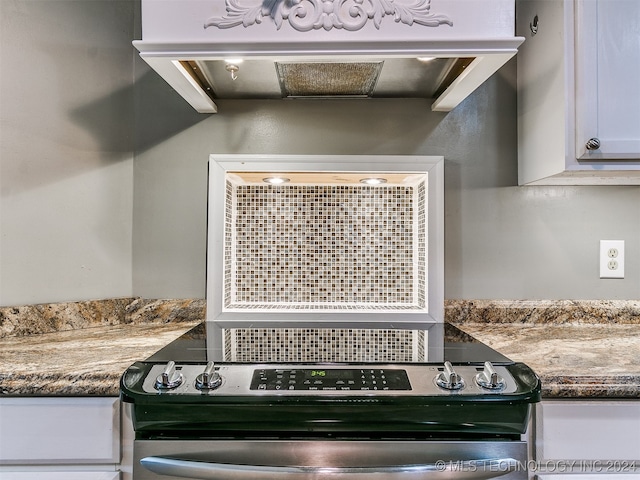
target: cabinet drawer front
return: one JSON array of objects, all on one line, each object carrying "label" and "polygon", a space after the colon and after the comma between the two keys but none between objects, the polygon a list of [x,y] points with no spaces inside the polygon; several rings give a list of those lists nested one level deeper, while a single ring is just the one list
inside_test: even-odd
[{"label": "cabinet drawer front", "polygon": [[85,463],[102,464],[118,463],[120,454],[119,430],[120,404],[118,398],[8,398],[0,400],[0,427],[2,431],[0,438],[0,464],[81,464]]},{"label": "cabinet drawer front", "polygon": [[539,460],[640,460],[640,401],[619,402],[579,401],[543,402],[537,406],[536,417],[537,424],[536,433],[536,445]]},{"label": "cabinet drawer front", "polygon": [[120,472],[75,471],[60,471],[50,472],[46,471],[20,472],[0,471],[0,477],[3,480],[120,480]]}]

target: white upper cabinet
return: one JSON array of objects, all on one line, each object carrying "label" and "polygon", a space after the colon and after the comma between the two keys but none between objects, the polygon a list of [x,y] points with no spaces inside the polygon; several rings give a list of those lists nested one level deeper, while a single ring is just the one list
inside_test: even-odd
[{"label": "white upper cabinet", "polygon": [[[576,153],[580,160],[640,159],[640,3],[636,0],[626,0],[586,1],[576,2],[577,43],[582,47],[576,51]],[[591,139],[600,146],[589,145]]]},{"label": "white upper cabinet", "polygon": [[519,183],[572,185],[589,184],[640,184],[640,2],[632,0],[517,0],[516,33],[526,38],[518,53],[518,109]]}]

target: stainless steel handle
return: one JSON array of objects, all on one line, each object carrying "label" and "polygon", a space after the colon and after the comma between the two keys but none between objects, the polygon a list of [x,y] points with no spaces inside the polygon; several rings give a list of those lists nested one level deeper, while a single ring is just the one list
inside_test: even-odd
[{"label": "stainless steel handle", "polygon": [[158,456],[149,456],[139,460],[143,467],[161,476],[205,480],[248,480],[258,478],[262,480],[320,480],[325,478],[333,480],[369,480],[374,476],[388,480],[483,480],[496,478],[521,468],[527,468],[512,458],[440,461],[428,464],[367,467],[271,466],[212,463]]}]

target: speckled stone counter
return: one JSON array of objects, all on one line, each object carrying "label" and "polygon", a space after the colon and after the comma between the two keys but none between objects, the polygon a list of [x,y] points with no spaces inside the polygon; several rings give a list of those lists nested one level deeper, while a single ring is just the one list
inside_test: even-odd
[{"label": "speckled stone counter", "polygon": [[183,323],[128,325],[99,327],[29,336],[0,339],[0,395],[48,395],[119,396],[119,377],[133,362],[146,358],[199,322],[181,322]]},{"label": "speckled stone counter", "polygon": [[146,358],[205,319],[204,300],[145,300],[133,298],[34,306],[0,308],[0,395],[25,396],[76,396],[119,396],[119,377],[133,362]]},{"label": "speckled stone counter", "polygon": [[[133,362],[146,358],[206,318],[204,300],[146,300],[134,298],[52,305],[0,308],[0,395],[92,395],[117,396],[120,375]],[[640,398],[640,301],[611,302],[517,301],[446,301],[446,321],[515,361],[521,361],[532,367],[541,378],[544,398]]]},{"label": "speckled stone counter", "polygon": [[526,363],[541,377],[544,398],[640,398],[640,301],[585,301],[581,302],[559,301],[555,302],[458,301],[446,303],[447,321],[513,360]]}]

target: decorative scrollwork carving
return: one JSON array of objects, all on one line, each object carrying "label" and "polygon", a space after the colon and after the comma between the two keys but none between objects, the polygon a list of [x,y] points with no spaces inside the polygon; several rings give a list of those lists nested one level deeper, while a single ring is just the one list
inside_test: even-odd
[{"label": "decorative scrollwork carving", "polygon": [[222,17],[211,17],[205,23],[204,28],[215,26],[223,30],[240,26],[248,27],[270,18],[279,30],[286,21],[295,29],[301,32],[322,29],[329,31],[333,28],[356,31],[364,27],[370,19],[377,30],[381,28],[383,17],[393,15],[395,22],[410,25],[416,24],[433,27],[445,24],[452,26],[454,22],[446,15],[430,13],[431,0],[254,0],[251,6],[251,0],[226,0],[226,15]]}]

